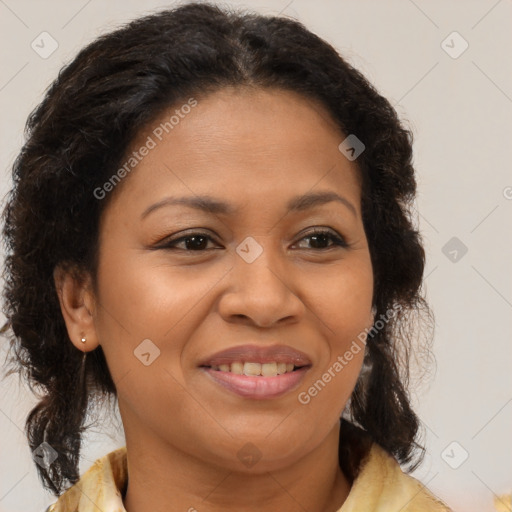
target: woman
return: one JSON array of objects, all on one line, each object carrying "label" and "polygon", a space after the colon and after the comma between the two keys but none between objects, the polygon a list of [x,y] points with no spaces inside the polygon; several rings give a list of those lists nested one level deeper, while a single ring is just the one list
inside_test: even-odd
[{"label": "woman", "polygon": [[[13,168],[14,185],[4,212],[4,237],[7,244],[5,305],[18,367],[43,394],[27,421],[27,434],[43,483],[60,498],[48,509],[54,512],[181,510],[444,511],[449,509],[398,465],[418,466],[423,450],[417,441],[419,422],[408,401],[407,358],[412,313],[429,310],[419,291],[425,262],[420,237],[410,221],[409,207],[416,191],[410,133],[402,127],[391,105],[330,46],[293,20],[225,11],[210,4],[191,4],[142,18],[88,45],[61,73],[28,121],[28,139]],[[117,398],[127,446],[102,457],[81,479],[77,470],[82,435],[90,407],[109,395]]]}]

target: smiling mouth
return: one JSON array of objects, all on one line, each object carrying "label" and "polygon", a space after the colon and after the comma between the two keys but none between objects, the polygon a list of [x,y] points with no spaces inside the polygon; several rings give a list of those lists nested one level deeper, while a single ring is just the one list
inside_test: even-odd
[{"label": "smiling mouth", "polygon": [[[230,364],[214,365],[209,366],[205,365],[200,367],[211,380],[226,389],[246,399],[263,400],[277,398],[291,392],[300,385],[311,365],[301,366],[296,366],[292,363],[273,363],[235,362]],[[278,374],[278,367],[283,373]]]},{"label": "smiling mouth", "polygon": [[279,345],[265,346],[254,343],[232,347],[219,352],[200,361],[198,365],[210,381],[223,388],[246,399],[260,400],[277,398],[288,394],[299,386],[312,366],[312,362],[308,355],[288,345]]},{"label": "smiling mouth", "polygon": [[237,375],[269,377],[274,377],[299,370],[308,365],[298,366],[292,363],[276,362],[268,362],[264,363],[254,362],[247,362],[237,361],[230,364],[224,364],[207,366],[203,366],[215,371],[226,372]]}]

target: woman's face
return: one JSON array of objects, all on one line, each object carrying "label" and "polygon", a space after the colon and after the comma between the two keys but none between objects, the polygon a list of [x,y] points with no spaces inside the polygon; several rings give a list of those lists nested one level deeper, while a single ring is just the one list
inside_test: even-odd
[{"label": "woman's face", "polygon": [[250,469],[246,457],[260,459],[251,471],[265,471],[292,463],[321,445],[336,426],[357,379],[365,353],[360,334],[370,326],[373,285],[372,267],[360,209],[361,190],[356,166],[337,149],[344,136],[321,107],[293,93],[283,91],[226,89],[182,108],[178,104],[140,134],[130,151],[137,151],[139,163],[123,179],[102,216],[94,330],[103,349],[116,387],[127,439],[137,439],[149,446],[171,446],[201,460],[242,471]]}]

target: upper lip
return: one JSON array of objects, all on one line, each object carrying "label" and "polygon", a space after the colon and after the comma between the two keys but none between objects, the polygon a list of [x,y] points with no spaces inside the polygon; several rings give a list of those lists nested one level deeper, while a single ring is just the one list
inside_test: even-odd
[{"label": "upper lip", "polygon": [[252,345],[242,345],[229,348],[216,353],[201,362],[199,366],[215,366],[223,364],[230,364],[234,362],[251,362],[268,363],[272,362],[283,363],[292,363],[296,366],[307,366],[312,364],[307,355],[300,351],[292,348],[286,345],[274,345],[270,346]]}]

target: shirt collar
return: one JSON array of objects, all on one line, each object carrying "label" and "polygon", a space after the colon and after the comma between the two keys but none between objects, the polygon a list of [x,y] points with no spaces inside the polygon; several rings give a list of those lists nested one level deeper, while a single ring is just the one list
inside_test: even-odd
[{"label": "shirt collar", "polygon": [[[353,482],[349,495],[338,512],[357,512],[364,511],[395,512],[399,510],[403,512],[450,512],[450,509],[432,495],[419,481],[403,472],[396,460],[377,444],[373,443],[370,450],[361,462],[358,474]],[[48,508],[48,512],[126,512],[123,501],[128,478],[126,451],[126,447],[122,447],[97,460],[78,482],[61,495],[57,502]]]}]

